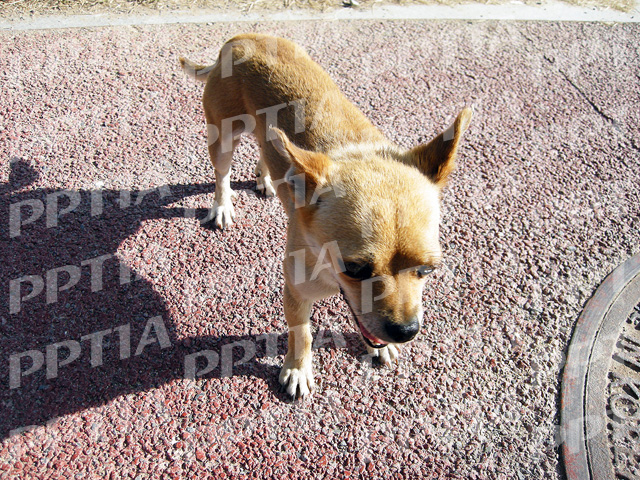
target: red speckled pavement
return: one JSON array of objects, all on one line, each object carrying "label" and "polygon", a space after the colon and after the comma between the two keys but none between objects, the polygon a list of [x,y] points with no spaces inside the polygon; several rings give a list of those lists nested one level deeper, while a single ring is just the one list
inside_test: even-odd
[{"label": "red speckled pavement", "polygon": [[[0,33],[0,477],[5,478],[560,478],[559,380],[572,328],[586,300],[613,267],[640,251],[640,29],[637,25],[429,21],[326,22],[151,26]],[[237,224],[223,232],[201,228],[197,220],[213,202],[213,170],[207,160],[205,126],[200,99],[203,87],[182,75],[176,57],[211,63],[225,39],[247,29],[283,36],[302,44],[347,94],[391,139],[408,148],[440,132],[464,105],[473,105],[476,113],[460,151],[459,164],[444,195],[441,233],[445,262],[425,287],[425,327],[392,370],[369,365],[346,306],[338,297],[317,303],[313,311],[317,392],[305,402],[290,402],[276,380],[286,343],[281,291],[286,219],[279,202],[254,193],[257,147],[248,139],[238,147],[232,183],[237,192]]]}]

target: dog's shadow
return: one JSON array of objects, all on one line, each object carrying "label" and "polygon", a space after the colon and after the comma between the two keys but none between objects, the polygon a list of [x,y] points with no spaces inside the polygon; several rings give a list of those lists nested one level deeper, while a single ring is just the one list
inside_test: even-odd
[{"label": "dog's shadow", "polygon": [[[32,189],[38,174],[23,160],[13,160],[8,183],[0,184],[0,287],[4,301],[0,305],[0,439],[64,415],[101,405],[125,394],[149,390],[176,379],[249,375],[264,380],[280,400],[289,400],[278,384],[279,367],[265,358],[282,355],[286,350],[286,334],[271,334],[263,337],[237,336],[176,338],[178,319],[171,317],[164,298],[146,281],[115,255],[119,247],[145,220],[186,216],[204,218],[210,213],[205,209],[191,210],[167,206],[186,197],[213,191],[213,184],[166,185],[151,191]],[[356,334],[339,334],[343,344],[359,344]],[[234,185],[234,189],[250,189],[251,181]],[[321,332],[319,336],[331,336],[336,332]]]}]

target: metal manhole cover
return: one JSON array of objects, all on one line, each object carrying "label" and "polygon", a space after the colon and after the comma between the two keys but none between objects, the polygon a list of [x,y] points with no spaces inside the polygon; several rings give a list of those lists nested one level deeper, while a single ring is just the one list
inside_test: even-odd
[{"label": "metal manhole cover", "polygon": [[605,280],[587,304],[576,325],[569,349],[563,377],[561,407],[563,444],[562,451],[568,480],[603,479],[640,479],[640,255],[636,255],[617,268]]}]

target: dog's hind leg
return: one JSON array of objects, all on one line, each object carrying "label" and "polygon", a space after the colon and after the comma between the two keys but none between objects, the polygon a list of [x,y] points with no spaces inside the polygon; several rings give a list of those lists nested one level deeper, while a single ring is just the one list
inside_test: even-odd
[{"label": "dog's hind leg", "polygon": [[[208,124],[208,128],[209,144],[208,149],[211,162],[214,167],[216,179],[215,194],[215,200],[213,208],[209,211],[209,215],[201,221],[202,225],[214,221],[216,226],[222,229],[232,224],[235,217],[235,212],[232,200],[236,195],[232,189],[230,184],[231,170],[231,164],[234,150],[238,143],[237,132],[228,132],[229,138],[213,138],[214,134],[217,136],[217,132],[221,131],[215,120]],[[209,121],[209,114],[206,119]]]},{"label": "dog's hind leg", "polygon": [[260,159],[256,165],[255,169],[256,179],[256,190],[265,194],[265,196],[270,197],[275,196],[276,193],[271,177],[268,167],[263,157],[264,154],[261,149]]}]

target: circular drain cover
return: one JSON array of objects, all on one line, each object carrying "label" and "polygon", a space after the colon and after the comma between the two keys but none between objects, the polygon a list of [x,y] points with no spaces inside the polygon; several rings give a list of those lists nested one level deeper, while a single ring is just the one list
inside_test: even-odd
[{"label": "circular drain cover", "polygon": [[562,385],[561,412],[562,451],[568,480],[640,479],[640,255],[636,255],[621,265],[608,276],[587,304],[578,321],[569,347]]}]

